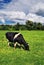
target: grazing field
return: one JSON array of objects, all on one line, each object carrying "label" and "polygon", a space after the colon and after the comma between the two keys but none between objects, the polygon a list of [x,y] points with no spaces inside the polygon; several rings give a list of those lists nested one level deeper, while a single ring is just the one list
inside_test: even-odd
[{"label": "grazing field", "polygon": [[22,32],[22,34],[27,42],[28,42],[30,47],[30,51],[27,51],[22,49],[16,48],[17,49],[10,47],[8,47],[7,43],[8,43],[6,38],[5,35],[5,33],[8,31],[0,31],[0,65],[44,65],[44,31],[20,31],[21,34]]}]

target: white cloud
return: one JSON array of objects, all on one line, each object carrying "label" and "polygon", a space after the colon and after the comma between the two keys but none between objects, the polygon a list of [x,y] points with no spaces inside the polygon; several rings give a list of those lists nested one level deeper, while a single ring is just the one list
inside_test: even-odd
[{"label": "white cloud", "polygon": [[[16,22],[15,21],[17,22],[18,21],[20,22],[20,20],[18,20],[17,21],[14,19],[21,19],[22,20],[26,18],[26,14],[24,12],[16,11],[0,11],[0,22],[1,20],[4,24],[6,21],[5,22],[6,19],[9,20]],[[22,21],[21,22],[22,24]],[[24,22],[23,21],[23,23],[24,23]]]},{"label": "white cloud", "polygon": [[8,16],[10,18],[21,18],[21,19],[25,18],[26,14],[24,12],[16,11],[0,11],[0,14],[4,14]]},{"label": "white cloud", "polygon": [[18,11],[22,11],[26,13],[26,12],[30,13],[28,12],[34,12],[34,13],[38,11],[39,9],[43,10],[44,9],[43,5],[44,7],[44,0],[25,0],[21,1],[23,0],[17,0],[15,3],[15,0],[12,0],[10,3],[5,6],[5,10]]},{"label": "white cloud", "polygon": [[[0,15],[0,22],[1,20],[4,24],[6,22],[5,19],[13,20],[14,21],[18,22],[18,21],[22,23],[25,23],[26,20],[30,20],[34,22],[39,22],[44,23],[44,17],[36,15],[37,14],[29,13],[27,16],[24,12],[16,11],[0,11],[0,12],[2,15],[3,16]],[[22,19],[22,21],[20,20],[16,20],[17,18],[20,19]],[[5,15],[6,15],[6,16],[5,17]]]},{"label": "white cloud", "polygon": [[[33,21],[40,22],[44,23],[44,17],[42,17],[42,16],[44,14],[43,12],[43,14],[42,13],[41,16],[37,16],[39,15],[36,15],[36,12],[40,11],[38,10],[44,11],[44,0],[11,0],[11,2],[7,4],[5,4],[3,5],[4,9],[1,10],[0,8],[0,22],[1,20],[4,24],[5,23],[5,19],[7,19],[14,20],[15,22],[15,18],[23,19],[28,20],[28,19]],[[22,23],[24,23],[23,20]],[[27,14],[27,15],[26,16],[26,14]]]},{"label": "white cloud", "polygon": [[[20,0],[11,0],[11,2],[7,4],[4,4],[3,8],[4,6],[4,9],[2,10],[9,11],[21,11],[27,13],[25,14],[31,13],[35,13],[39,11],[39,10],[43,10],[44,12],[44,0],[22,0],[24,1]],[[41,15],[42,15],[42,14],[41,13]]]},{"label": "white cloud", "polygon": [[3,17],[0,17],[0,22],[5,23],[5,21]]},{"label": "white cloud", "polygon": [[27,16],[27,19],[32,21],[35,22],[39,22],[44,23],[44,17],[36,15],[36,14],[29,13]]},{"label": "white cloud", "polygon": [[37,4],[33,6],[31,10],[31,12],[35,13],[39,11],[39,10],[43,10],[44,12],[44,6],[43,8],[44,4],[43,2],[38,2],[40,3],[35,3]]}]

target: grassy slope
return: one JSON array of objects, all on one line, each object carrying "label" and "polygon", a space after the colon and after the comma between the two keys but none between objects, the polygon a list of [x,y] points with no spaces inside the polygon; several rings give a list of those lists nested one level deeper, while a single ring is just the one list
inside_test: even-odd
[{"label": "grassy slope", "polygon": [[30,48],[30,51],[26,51],[22,49],[17,49],[9,47],[8,48],[7,41],[5,35],[5,33],[8,31],[0,31],[0,65],[44,65],[44,31],[20,31],[23,35],[25,39],[29,44]]}]

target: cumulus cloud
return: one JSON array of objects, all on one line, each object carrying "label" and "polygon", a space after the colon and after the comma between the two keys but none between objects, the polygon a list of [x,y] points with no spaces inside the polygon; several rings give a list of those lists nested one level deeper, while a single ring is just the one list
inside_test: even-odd
[{"label": "cumulus cloud", "polygon": [[24,12],[16,11],[0,11],[0,14],[5,15],[6,15],[10,18],[12,19],[13,18],[20,18],[21,19],[25,18],[26,14]]},{"label": "cumulus cloud", "polygon": [[24,25],[25,21],[24,21],[26,18],[26,14],[24,12],[14,11],[0,11],[0,22],[1,20],[4,24],[6,21],[4,20],[8,20],[16,22],[23,23]]},{"label": "cumulus cloud", "polygon": [[0,22],[5,23],[5,21],[3,17],[0,17]]},{"label": "cumulus cloud", "polygon": [[44,6],[44,0],[36,0],[38,1],[34,0],[22,0],[24,1],[20,0],[12,0],[9,4],[8,3],[6,7],[5,5],[5,10],[13,10],[17,11],[15,10],[20,11],[24,11],[25,13],[29,12],[27,13],[31,12],[35,12],[39,10],[40,9],[44,9],[43,4]]},{"label": "cumulus cloud", "polygon": [[30,21],[37,22],[44,23],[44,17],[36,15],[37,14],[29,13],[27,16],[27,20],[32,20]]},{"label": "cumulus cloud", "polygon": [[33,6],[31,12],[33,12],[34,13],[39,11],[40,10],[44,10],[44,6],[43,8],[44,4],[43,2],[37,2],[39,3],[35,3],[37,4]]},{"label": "cumulus cloud", "polygon": [[[14,19],[18,18],[19,19],[24,19],[25,21],[29,19],[30,20],[37,22],[38,20],[38,22],[42,22],[43,24],[44,20],[44,14],[43,16],[44,12],[44,6],[43,8],[44,4],[44,0],[11,0],[8,4],[6,3],[4,4],[3,2],[3,6],[4,5],[2,9],[0,9],[0,15],[1,13],[0,17],[2,14],[3,20],[2,21],[6,19],[11,19],[9,20],[17,21]],[[0,7],[1,7],[1,6],[0,5]],[[22,21],[22,22],[23,22],[24,21]],[[20,20],[20,21],[21,21],[21,20]]]},{"label": "cumulus cloud", "polygon": [[36,15],[37,14],[29,13],[27,16],[24,12],[14,11],[0,11],[0,13],[3,15],[0,15],[0,19],[3,23],[7,22],[5,21],[6,19],[9,20],[14,21],[15,23],[15,21],[20,23],[24,23],[23,24],[27,21],[25,20],[30,20],[34,22],[39,22],[44,23],[44,17]]}]

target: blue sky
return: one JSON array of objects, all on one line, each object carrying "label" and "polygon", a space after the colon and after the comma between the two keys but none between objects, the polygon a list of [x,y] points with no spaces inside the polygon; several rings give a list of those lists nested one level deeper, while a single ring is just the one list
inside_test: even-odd
[{"label": "blue sky", "polygon": [[[2,23],[5,23],[6,22],[5,19],[9,19],[9,20],[12,20],[15,21],[16,18],[18,18],[18,20],[17,21],[19,21],[20,20],[21,21],[22,20],[22,23],[24,23],[26,20],[32,20],[32,21],[36,21],[37,22],[37,21],[42,23],[44,23],[44,0],[0,0],[0,21],[2,21]],[[9,24],[11,24],[10,22]],[[20,20],[20,19],[22,19]],[[8,13],[8,14],[7,13]]]}]

